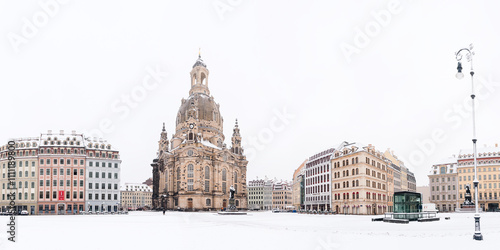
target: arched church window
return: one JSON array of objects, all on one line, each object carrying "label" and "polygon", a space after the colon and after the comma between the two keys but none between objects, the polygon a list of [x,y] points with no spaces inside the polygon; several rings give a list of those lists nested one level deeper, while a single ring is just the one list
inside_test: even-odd
[{"label": "arched church window", "polygon": [[187,177],[189,178],[193,178],[194,176],[194,166],[191,164],[189,164],[187,170],[188,171],[187,175],[188,173]]},{"label": "arched church window", "polygon": [[222,180],[224,181],[228,180],[227,179],[226,173],[227,175],[226,169],[223,169],[222,172]]},{"label": "arched church window", "polygon": [[210,190],[210,181],[209,180],[205,180],[205,192],[209,192]]},{"label": "arched church window", "polygon": [[176,171],[177,179],[178,180],[180,180],[180,176],[181,178],[180,173],[180,167],[178,167]]},{"label": "arched church window", "polygon": [[210,177],[210,170],[209,166],[206,166],[205,169],[205,179],[209,179]]},{"label": "arched church window", "polygon": [[238,174],[235,170],[234,175],[234,182],[237,183],[238,181]]}]

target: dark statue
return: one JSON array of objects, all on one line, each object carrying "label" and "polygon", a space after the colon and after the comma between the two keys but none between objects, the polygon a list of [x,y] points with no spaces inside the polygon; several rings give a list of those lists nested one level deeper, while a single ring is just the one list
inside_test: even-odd
[{"label": "dark statue", "polygon": [[234,200],[235,191],[236,191],[233,186],[230,187],[229,200],[229,205],[227,209],[228,211],[232,212],[237,211],[237,209],[235,205],[235,198]]},{"label": "dark statue", "polygon": [[470,185],[466,185],[465,188],[466,189],[465,198],[464,205],[474,205],[474,204],[471,199]]},{"label": "dark statue", "polygon": [[235,190],[233,186],[231,186],[230,189],[230,194],[229,199],[234,199],[234,196]]}]

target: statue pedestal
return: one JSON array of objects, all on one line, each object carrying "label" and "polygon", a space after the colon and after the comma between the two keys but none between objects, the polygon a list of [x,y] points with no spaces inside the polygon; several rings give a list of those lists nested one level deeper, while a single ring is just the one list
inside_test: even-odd
[{"label": "statue pedestal", "polygon": [[229,200],[229,205],[226,210],[226,211],[231,212],[236,212],[238,211],[235,205],[235,201],[234,198]]},{"label": "statue pedestal", "polygon": [[[462,205],[462,207],[461,208],[457,208],[456,207],[455,212],[468,213],[475,213],[475,205],[471,205],[467,204],[469,205]],[[478,209],[479,212],[482,212],[482,208],[480,206]]]},{"label": "statue pedestal", "polygon": [[229,204],[225,211],[221,212],[218,212],[219,215],[245,215],[248,213],[244,212],[239,212],[236,207],[234,198],[230,198],[229,200]]}]

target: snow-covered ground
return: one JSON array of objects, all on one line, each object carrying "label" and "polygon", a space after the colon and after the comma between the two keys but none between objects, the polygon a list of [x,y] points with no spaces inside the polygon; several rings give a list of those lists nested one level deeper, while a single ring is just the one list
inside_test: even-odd
[{"label": "snow-covered ground", "polygon": [[[16,243],[7,242],[7,229],[8,217],[0,216],[0,250],[31,249],[53,250],[60,249],[84,249],[88,250],[107,249],[206,249],[222,250],[229,249],[235,250],[246,249],[327,250],[346,249],[475,249],[487,247],[496,248],[500,245],[500,213],[481,213],[481,225],[484,241],[479,242],[472,239],[474,225],[473,214],[439,214],[441,220],[437,222],[398,224],[371,221],[372,216],[332,215],[312,215],[285,213],[275,214],[268,212],[251,212],[245,216],[222,216],[206,212],[194,213],[168,212],[163,216],[161,212],[133,212],[128,215],[98,215],[34,216],[18,217],[18,234]],[[444,216],[450,216],[451,220],[444,220]]]}]

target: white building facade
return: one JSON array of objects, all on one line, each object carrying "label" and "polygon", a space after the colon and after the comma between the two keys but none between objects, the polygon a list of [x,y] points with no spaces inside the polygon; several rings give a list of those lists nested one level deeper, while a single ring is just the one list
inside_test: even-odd
[{"label": "white building facade", "polygon": [[321,152],[309,157],[305,167],[305,206],[307,210],[327,211],[331,210],[331,206],[332,202],[331,197],[331,159],[332,155],[335,150],[333,147],[329,149]]},{"label": "white building facade", "polygon": [[266,210],[272,210],[273,208],[273,191],[274,181],[271,179],[267,179],[267,177],[264,181],[263,194],[263,209]]},{"label": "white building facade", "polygon": [[264,187],[265,181],[261,179],[259,181],[258,179],[256,180],[249,181],[247,188],[248,192],[248,209],[253,210],[263,210],[264,208]]},{"label": "white building facade", "polygon": [[121,162],[118,151],[111,146],[107,141],[100,139],[95,139],[85,138],[85,145],[87,153],[86,182],[86,211],[91,212],[115,212],[119,210],[120,206],[120,168]]}]

